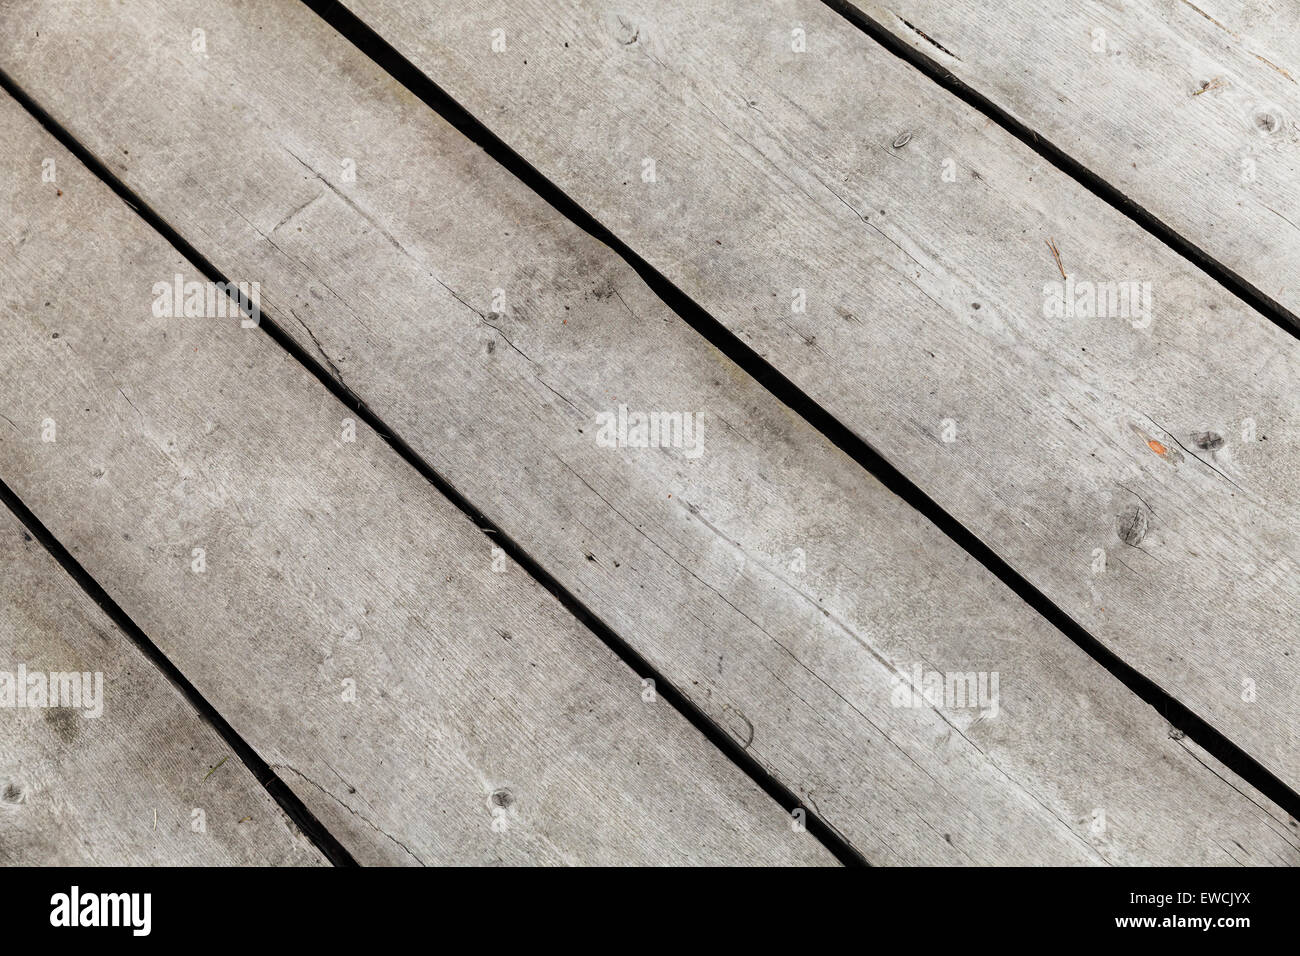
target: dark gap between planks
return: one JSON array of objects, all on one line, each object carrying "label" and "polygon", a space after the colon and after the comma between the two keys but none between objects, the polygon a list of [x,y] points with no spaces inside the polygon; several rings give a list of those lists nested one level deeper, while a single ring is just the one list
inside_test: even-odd
[{"label": "dark gap between planks", "polygon": [[[353,410],[384,442],[462,512],[640,677],[652,679],[659,695],[788,813],[802,809],[806,831],[819,841],[845,866],[869,866],[869,862],[832,826],[815,813],[653,666],[650,662],[569,591],[517,543],[469,501],[375,413],[352,389],[337,379],[262,309],[258,326],[315,377],[344,405]],[[0,87],[14,97],[40,124],[211,282],[230,284],[228,279],[207,259],[0,69]],[[194,689],[94,580],[37,521],[48,541],[47,547],[101,606],[120,617],[114,617],[152,659],[184,689]],[[195,700],[223,734],[257,776],[268,773],[279,790],[289,791],[260,758],[194,690]],[[312,825],[327,843],[320,848],[328,857],[335,848],[340,857],[335,862],[356,865],[351,856],[290,792],[305,821],[299,824],[306,833]],[[35,522],[35,516],[0,482],[0,498],[12,499],[11,508]],[[239,292],[231,297],[245,314],[250,314],[250,305]],[[279,800],[270,783],[266,787]]]},{"label": "dark gap between planks", "polygon": [[209,702],[56,538],[4,481],[0,478],[0,501],[15,515],[28,531],[81,587],[127,637],[164,675],[215,730],[287,815],[334,866],[358,866],[355,859]]},{"label": "dark gap between planks", "polygon": [[[1218,730],[1109,649],[842,422],[835,418],[503,141],[365,23],[335,0],[300,0],[384,70],[565,217],[620,256],[682,320],[899,497],[912,506],[1168,722],[1294,818],[1300,819],[1300,795]],[[1055,147],[1047,143],[934,63],[840,0],[822,0],[877,41],[1013,133],[1099,197],[1133,219],[1288,332],[1300,336],[1299,319]]]},{"label": "dark gap between planks", "polygon": [[[883,26],[848,0],[821,0],[830,8],[889,52],[924,74],[942,88],[993,121],[1056,168],[1135,223],[1206,274],[1227,290],[1294,337],[1300,338],[1300,318],[1240,275],[1168,225],[1151,212],[985,96],[962,81],[929,56]],[[939,49],[949,53],[934,40],[924,37]],[[901,22],[916,31],[906,20]]]}]

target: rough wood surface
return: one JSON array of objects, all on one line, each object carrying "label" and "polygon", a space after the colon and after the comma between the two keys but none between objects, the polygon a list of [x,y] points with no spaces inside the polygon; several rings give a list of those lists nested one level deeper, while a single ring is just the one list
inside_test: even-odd
[{"label": "rough wood surface", "polygon": [[63,673],[100,674],[102,693],[75,706],[18,707],[16,696],[0,708],[0,865],[317,865],[324,861],[218,735],[130,642],[8,511],[0,507],[0,667],[9,681],[22,666],[28,679]]},{"label": "rough wood surface", "polygon": [[[5,221],[0,226],[0,309],[6,334],[0,344],[0,475],[163,651],[362,863],[824,863],[834,859],[670,706],[644,694],[640,679],[518,568],[494,574],[489,540],[361,423],[351,438],[346,409],[265,334],[231,319],[157,317],[154,283],[196,271],[6,97],[0,106]],[[41,182],[42,159],[55,158],[57,183]]]},{"label": "rough wood surface", "polygon": [[1300,4],[1286,0],[1130,0],[1122,4],[1058,3],[1048,8],[1028,0],[892,0],[888,3],[855,0],[856,6],[1032,128],[1292,312],[1300,315],[1300,52]]},{"label": "rough wood surface", "polygon": [[[1300,345],[1154,239],[816,0],[665,2],[349,0],[347,4],[501,137],[741,338],[888,459],[1091,633],[1294,787],[1300,787],[1300,659],[1295,608],[1300,605],[1300,442]],[[1129,282],[1153,284],[1148,315],[1062,318],[1050,314],[1063,274],[1107,291]]]},{"label": "rough wood surface", "polygon": [[[78,65],[62,77],[22,76],[47,107],[230,276],[259,279],[271,314],[295,316],[287,326],[425,456],[874,862],[1286,862],[1297,858],[1290,820],[1198,751],[943,537],[690,331],[612,254],[563,220],[295,2],[244,7],[206,6],[220,24],[200,69],[174,52],[202,16],[186,5],[137,4],[87,19],[58,4],[35,4],[22,19],[29,34],[4,64],[19,73],[47,56]],[[613,451],[594,444],[594,415],[618,405],[704,412],[704,454],[694,461],[674,451]],[[1001,672],[999,716],[893,707],[897,673],[923,660],[927,669]],[[171,120],[172,116],[241,116],[239,162],[228,154],[229,127]],[[110,67],[115,58],[133,62],[152,82],[142,85]],[[492,289],[506,291],[504,315],[491,314]],[[354,183],[342,177],[345,157],[357,163]],[[249,72],[248,57],[270,68]]]}]

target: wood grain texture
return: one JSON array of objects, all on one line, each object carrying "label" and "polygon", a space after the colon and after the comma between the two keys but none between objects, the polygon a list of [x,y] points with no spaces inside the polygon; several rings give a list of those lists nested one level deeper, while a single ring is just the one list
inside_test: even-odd
[{"label": "wood grain texture", "polygon": [[[261,280],[267,307],[412,445],[874,863],[1294,862],[1293,822],[1185,740],[1172,739],[1166,724],[935,530],[682,324],[619,259],[562,219],[295,2],[206,6],[223,28],[209,33],[209,56],[199,67],[178,54],[201,15],[187,4],[138,3],[89,18],[60,4],[32,4],[21,19],[29,34],[4,62],[83,141],[228,275]],[[697,461],[671,450],[614,450],[596,446],[594,416],[617,405],[704,412],[704,453]],[[1001,713],[893,707],[898,675],[917,662],[945,671],[1000,671]],[[228,127],[173,117],[240,116],[238,159],[232,159]],[[50,56],[78,67],[56,78],[34,66]],[[136,64],[147,85],[110,67],[118,58]],[[496,288],[506,293],[504,314],[490,311]],[[342,176],[346,157],[356,162],[354,183]]]},{"label": "wood grain texture", "polygon": [[[669,2],[428,2],[424,0],[350,0],[347,4],[522,155],[743,340],[891,462],[1105,645],[1231,738],[1293,788],[1300,786],[1300,665],[1295,608],[1300,604],[1300,443],[1300,349],[1295,340],[975,112],[813,0]],[[1063,270],[1077,283],[1152,282],[1150,318],[1051,318],[1046,307]],[[506,51],[492,52],[493,30],[505,31]],[[807,296],[806,312],[792,311],[799,289]]]},{"label": "wood grain texture", "polygon": [[216,732],[99,609],[7,509],[0,509],[0,667],[9,679],[22,666],[29,677],[72,672],[102,675],[102,695],[95,705],[83,698],[80,706],[17,707],[17,697],[0,709],[0,865],[320,865],[324,858],[296,828]]},{"label": "wood grain texture", "polygon": [[1284,0],[1130,0],[1122,4],[1062,3],[1048,7],[1023,0],[939,2],[935,0],[855,0],[856,6],[1059,147],[1295,314],[1300,310],[1300,100],[1300,5]]},{"label": "wood grain texture", "polygon": [[[350,441],[347,410],[266,335],[232,320],[154,316],[154,283],[195,270],[7,98],[0,104],[6,217],[0,237],[0,308],[6,332],[0,348],[0,472],[16,493],[362,863],[826,863],[834,859],[671,707],[643,697],[640,679],[523,572],[493,574],[489,540],[362,424]],[[42,158],[56,159],[58,183],[41,182]],[[41,440],[50,421],[56,441]]]}]

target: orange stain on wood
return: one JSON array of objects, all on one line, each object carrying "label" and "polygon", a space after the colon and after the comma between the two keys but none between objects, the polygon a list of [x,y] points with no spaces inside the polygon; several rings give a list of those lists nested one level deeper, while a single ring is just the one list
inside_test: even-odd
[{"label": "orange stain on wood", "polygon": [[1151,439],[1147,443],[1150,449],[1157,454],[1163,457],[1167,454],[1167,447],[1155,439]]}]

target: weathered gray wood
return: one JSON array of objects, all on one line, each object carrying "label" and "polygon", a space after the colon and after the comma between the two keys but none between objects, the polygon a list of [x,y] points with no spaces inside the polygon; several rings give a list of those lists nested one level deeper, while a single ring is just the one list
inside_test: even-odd
[{"label": "weathered gray wood", "polygon": [[[825,863],[834,859],[672,708],[644,692],[639,678],[524,573],[493,573],[489,540],[365,426],[350,432],[348,411],[262,332],[230,319],[156,317],[154,283],[196,271],[6,97],[0,105],[1,180],[10,212],[0,228],[0,308],[6,333],[0,344],[1,473],[14,490],[361,862]],[[58,184],[41,182],[42,159],[55,158]]]},{"label": "weathered gray wood", "polygon": [[854,0],[855,5],[1061,148],[1294,313],[1300,310],[1300,135],[1300,6],[1289,0],[1132,0],[1119,4],[1043,4],[1022,0],[888,0]]},{"label": "weathered gray wood", "polygon": [[89,673],[92,698],[72,698],[73,706],[22,707],[16,694],[0,708],[0,865],[315,865],[325,862],[217,734],[129,641],[6,509],[0,508],[0,668],[8,681],[22,669],[46,687],[50,673]]},{"label": "weathered gray wood", "polygon": [[[62,5],[32,5],[20,20],[42,43],[8,47],[10,66],[75,133],[231,276],[258,277],[272,313],[298,317],[288,325],[437,467],[866,854],[876,862],[1285,862],[1297,859],[1286,816],[1252,793],[1257,806],[1214,775],[1243,784],[1185,741],[1172,740],[1162,721],[924,522],[682,325],[609,251],[574,229],[294,2],[202,7],[217,21],[201,71],[177,54],[200,8],[149,3],[73,17]],[[594,415],[623,402],[638,408],[704,411],[706,451],[694,461],[672,451],[617,452],[594,443]],[[895,672],[924,660],[927,669],[1000,671],[1003,703],[998,718],[892,707]],[[174,119],[202,114],[244,116],[239,162],[231,159],[228,128]],[[77,64],[58,78],[34,66],[48,56]],[[147,85],[112,69],[110,57],[136,64]],[[491,289],[506,290],[505,315],[491,315]],[[356,182],[343,179],[341,159],[356,160]]]},{"label": "weathered gray wood", "polygon": [[[1293,787],[1300,787],[1300,654],[1296,651],[1300,597],[1300,444],[1300,349],[1294,339],[1231,296],[1199,271],[816,0],[660,2],[349,0],[353,8],[515,149],[815,399],[859,434],[1100,640],[1234,740]],[[1152,282],[1151,318],[1053,318],[1045,292],[1064,269],[1075,283]],[[504,31],[505,52],[493,53],[493,30]],[[808,311],[791,310],[803,289]]]}]

